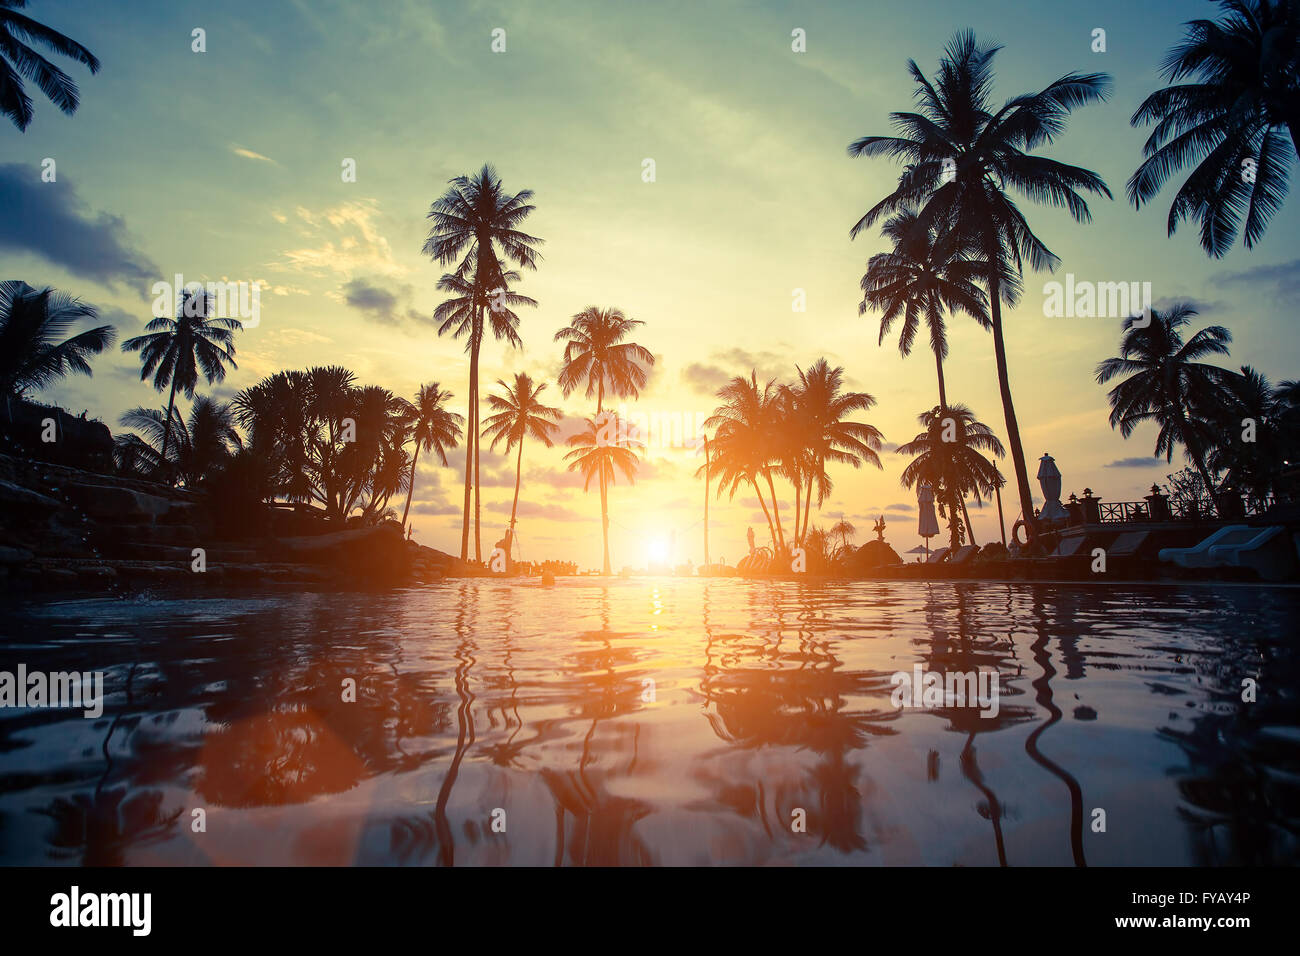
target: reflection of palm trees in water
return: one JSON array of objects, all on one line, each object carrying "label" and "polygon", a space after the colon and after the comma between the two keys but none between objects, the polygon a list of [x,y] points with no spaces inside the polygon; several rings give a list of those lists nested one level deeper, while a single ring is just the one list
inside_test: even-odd
[{"label": "reflection of palm trees in water", "polygon": [[459,704],[457,708],[457,743],[452,759],[439,790],[434,812],[435,828],[438,839],[440,864],[447,866],[454,865],[454,838],[446,810],[464,755],[475,739],[474,717],[472,707],[475,698],[469,687],[470,672],[475,661],[472,652],[477,649],[472,639],[477,627],[478,588],[467,580],[460,585],[460,598],[455,628],[458,639],[455,657],[458,662],[454,672],[454,682]]},{"label": "reflection of palm trees in water", "polygon": [[[1031,758],[1065,783],[1070,797],[1070,847],[1075,866],[1086,867],[1083,845],[1083,805],[1081,788],[1077,780],[1067,771],[1041,753],[1038,747],[1038,740],[1048,729],[1061,720],[1062,712],[1054,703],[1050,679],[1057,674],[1047,648],[1049,637],[1049,622],[1044,608],[1043,587],[1035,585],[1033,610],[1034,626],[1037,636],[1031,647],[1034,660],[1041,670],[1041,676],[1030,682],[1036,693],[1036,701],[1048,714],[1048,718],[1029,735],[1025,743],[1025,751]],[[1054,618],[1058,629],[1075,618],[1076,603],[1066,590],[1057,594],[1062,599],[1055,609]],[[1081,659],[1076,652],[1077,635],[1062,635],[1061,640],[1063,659]]]},{"label": "reflection of palm trees in water", "polygon": [[[939,675],[988,671],[995,674],[999,689],[999,708],[996,717],[983,715],[977,705],[939,708],[934,713],[950,722],[952,728],[967,735],[959,757],[961,773],[984,798],[975,810],[991,822],[998,864],[1006,867],[1007,861],[1002,822],[1005,810],[992,788],[986,783],[978,764],[975,742],[977,734],[995,732],[1029,718],[1025,708],[1009,706],[1004,698],[1011,685],[1004,675],[1007,651],[1014,653],[1014,644],[1009,635],[1005,644],[994,636],[992,642],[981,640],[971,602],[971,589],[962,585],[943,587],[936,595],[936,587],[928,584],[924,632],[929,635],[927,647],[920,655],[925,671]],[[950,610],[956,633],[955,641],[948,634],[947,617]],[[939,778],[936,771],[930,779]]]},{"label": "reflection of palm trees in water", "polygon": [[110,747],[114,733],[133,707],[132,682],[137,665],[131,664],[126,684],[127,706],[112,719],[101,746],[105,767],[92,795],[76,794],[71,799],[57,798],[48,806],[33,811],[52,818],[56,830],[49,839],[55,856],[79,856],[82,866],[123,866],[125,848],[168,836],[185,808],[180,807],[170,814],[162,809],[163,795],[160,791],[124,785],[105,789],[115,766]]},{"label": "reflection of palm trees in water", "polygon": [[[599,600],[600,629],[578,634],[579,641],[599,641],[598,649],[575,651],[578,686],[574,695],[583,712],[590,711],[591,723],[584,734],[577,771],[542,770],[542,776],[555,801],[555,865],[562,865],[567,857],[570,863],[584,865],[647,864],[653,861],[647,847],[631,833],[637,821],[652,812],[646,801],[612,795],[604,782],[616,772],[611,770],[591,771],[595,754],[608,754],[622,749],[618,741],[597,748],[597,730],[601,721],[638,710],[642,686],[631,665],[636,661],[636,650],[625,646],[615,647],[610,638],[622,637],[610,629],[610,588],[601,586]],[[634,723],[630,731],[630,762],[619,773],[627,776],[636,765],[640,732],[640,723]]]}]

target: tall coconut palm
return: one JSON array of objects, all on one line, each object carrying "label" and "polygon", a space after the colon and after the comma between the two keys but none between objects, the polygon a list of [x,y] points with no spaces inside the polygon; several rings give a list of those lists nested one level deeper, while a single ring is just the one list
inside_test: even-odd
[{"label": "tall coconut palm", "polygon": [[486,163],[476,175],[455,177],[444,195],[433,202],[427,217],[433,222],[422,251],[444,266],[460,259],[455,276],[468,282],[470,318],[470,381],[461,559],[468,559],[468,549],[471,481],[476,492],[475,559],[481,561],[481,535],[478,528],[479,395],[478,368],[485,310],[491,307],[488,294],[503,287],[506,273],[500,266],[503,259],[534,270],[540,255],[535,248],[543,242],[517,228],[533,210],[531,189],[508,195],[495,169]]},{"label": "tall coconut palm", "polygon": [[[751,377],[735,376],[716,393],[722,403],[705,422],[705,429],[715,431],[710,443],[713,457],[710,472],[718,477],[717,496],[721,496],[725,489],[731,499],[740,487],[747,483],[752,487],[767,521],[774,551],[785,551],[785,542],[771,469],[776,461],[775,439],[782,427],[778,410],[782,393],[773,379],[760,388],[755,371],[751,370]],[[772,499],[772,510],[768,508],[759,479],[766,483]]]},{"label": "tall coconut palm", "polygon": [[1010,387],[1001,305],[1015,303],[1020,290],[1006,281],[1009,274],[1019,277],[1026,261],[1035,270],[1054,269],[1059,260],[1034,233],[1010,193],[1066,209],[1077,222],[1090,222],[1090,211],[1080,191],[1110,198],[1109,189],[1096,173],[1031,153],[1052,142],[1065,130],[1067,117],[1074,108],[1105,99],[1111,82],[1106,74],[1067,74],[1037,92],[1014,97],[999,107],[992,102],[993,60],[999,47],[978,44],[973,31],[962,31],[948,44],[933,83],[913,60],[909,64],[920,112],[897,112],[890,117],[901,136],[865,136],[848,147],[851,156],[888,156],[908,163],[895,191],[871,208],[850,231],[853,236],[882,217],[914,205],[919,208],[915,230],[955,231],[986,264],[985,282],[1001,398],[1023,516],[1032,525],[1034,518],[1032,495]]},{"label": "tall coconut palm", "polygon": [[[605,395],[623,398],[636,398],[647,383],[654,360],[653,354],[641,345],[625,340],[643,321],[629,318],[619,309],[590,306],[572,317],[569,325],[557,331],[553,340],[566,342],[558,381],[564,396],[585,385],[586,398],[597,397],[596,416],[602,416]],[[605,471],[600,471],[600,481],[604,481]],[[607,491],[602,487],[602,501]]]},{"label": "tall coconut palm", "polygon": [[1231,333],[1222,326],[1206,326],[1184,341],[1183,332],[1197,311],[1187,304],[1177,304],[1162,313],[1151,309],[1149,326],[1142,317],[1132,316],[1123,322],[1119,356],[1099,362],[1095,372],[1098,385],[1122,378],[1107,394],[1111,408],[1110,423],[1127,439],[1139,425],[1151,421],[1159,425],[1154,454],[1171,462],[1175,446],[1181,445],[1211,494],[1216,488],[1207,466],[1207,456],[1215,437],[1207,419],[1226,404],[1229,385],[1233,372],[1199,361],[1213,355],[1228,355]]},{"label": "tall coconut palm", "polygon": [[809,525],[812,490],[816,486],[818,506],[822,504],[834,485],[826,470],[827,463],[846,464],[858,469],[864,462],[883,468],[878,453],[882,444],[882,436],[878,429],[868,424],[845,420],[847,416],[870,409],[876,402],[875,397],[863,392],[842,392],[843,367],[831,368],[825,358],[819,358],[805,371],[796,367],[798,381],[791,390],[798,424],[797,439],[805,466],[801,479],[804,489],[802,531],[799,516],[799,504],[796,499],[796,541],[802,541]]},{"label": "tall coconut palm", "polygon": [[402,411],[403,423],[408,430],[409,439],[414,443],[407,497],[402,516],[402,525],[406,527],[415,482],[416,466],[420,451],[435,451],[442,465],[448,465],[446,451],[458,446],[462,433],[465,417],[447,410],[442,406],[454,396],[451,392],[441,390],[438,382],[428,385],[420,385],[414,403],[407,403]]},{"label": "tall coconut palm", "polygon": [[1166,53],[1160,74],[1172,84],[1148,96],[1130,119],[1133,126],[1157,124],[1143,147],[1145,159],[1127,183],[1127,196],[1136,208],[1154,199],[1170,176],[1183,169],[1195,166],[1175,196],[1166,223],[1171,237],[1182,220],[1199,220],[1201,246],[1210,257],[1221,258],[1230,249],[1244,221],[1243,245],[1249,249],[1263,237],[1270,219],[1284,201],[1293,154],[1300,154],[1300,4],[1297,0],[1222,0],[1219,20],[1198,19],[1188,22],[1184,40]]},{"label": "tall coconut palm", "polygon": [[948,350],[944,313],[964,312],[989,329],[985,293],[976,283],[988,273],[985,263],[964,256],[957,233],[949,232],[940,236],[935,228],[917,229],[917,211],[907,206],[884,223],[881,234],[892,241],[893,250],[872,256],[861,282],[864,295],[858,314],[873,309],[881,313],[878,345],[882,343],[897,319],[902,318],[899,334],[899,351],[904,357],[910,354],[922,318],[929,333],[929,345],[935,357],[940,405],[947,405],[943,366]]},{"label": "tall coconut palm", "polygon": [[71,328],[81,320],[97,318],[97,309],[67,294],[48,287],[39,291],[19,280],[0,281],[0,394],[7,399],[20,396],[26,391],[42,389],[71,373],[92,374],[88,359],[112,345],[116,334],[112,325],[99,326],[67,337]]},{"label": "tall coconut palm", "polygon": [[70,77],[27,44],[35,44],[85,65],[93,75],[100,67],[99,61],[89,50],[62,34],[19,12],[26,4],[26,0],[0,0],[0,111],[11,120],[20,131],[25,131],[33,118],[32,100],[25,92],[22,79],[31,80],[64,114],[72,115],[79,105],[79,91]]},{"label": "tall coconut palm", "polygon": [[539,396],[547,387],[546,383],[535,383],[527,373],[517,372],[512,386],[498,379],[502,394],[491,394],[488,398],[489,408],[494,413],[485,420],[482,435],[491,440],[490,449],[495,451],[499,443],[504,440],[507,453],[517,445],[516,482],[509,526],[509,539],[513,545],[521,481],[522,453],[525,436],[530,435],[549,448],[553,445],[552,436],[557,429],[562,414],[559,408],[543,405]]},{"label": "tall coconut palm", "polygon": [[[909,488],[928,482],[934,491],[941,515],[946,513],[950,530],[950,546],[955,550],[962,541],[962,522],[958,515],[959,508],[964,514],[964,499],[970,494],[978,504],[984,497],[993,495],[1001,479],[995,464],[985,457],[985,452],[1000,457],[1006,453],[1002,444],[988,426],[976,420],[971,408],[957,402],[947,406],[938,406],[919,415],[918,420],[923,429],[913,440],[897,448],[899,454],[913,457],[901,475],[902,486]],[[965,522],[966,533],[971,532],[968,516]]]},{"label": "tall coconut palm", "polygon": [[211,316],[212,297],[204,292],[182,291],[182,300],[175,319],[163,317],[153,319],[145,328],[146,334],[126,340],[121,347],[123,352],[140,351],[142,365],[141,382],[153,376],[153,385],[159,392],[170,386],[170,391],[160,458],[164,464],[169,460],[167,455],[176,392],[179,388],[187,398],[193,398],[200,371],[208,384],[224,381],[227,366],[237,368],[235,360],[234,332],[243,329],[240,320]]},{"label": "tall coconut palm", "polygon": [[638,463],[637,450],[642,444],[626,436],[614,412],[602,412],[593,418],[585,420],[583,430],[568,439],[571,450],[565,456],[570,471],[581,471],[584,477],[584,491],[588,490],[594,476],[600,488],[603,544],[603,574],[607,576],[612,573],[609,549],[608,487],[615,482],[617,472],[622,472],[629,482],[634,482]]}]

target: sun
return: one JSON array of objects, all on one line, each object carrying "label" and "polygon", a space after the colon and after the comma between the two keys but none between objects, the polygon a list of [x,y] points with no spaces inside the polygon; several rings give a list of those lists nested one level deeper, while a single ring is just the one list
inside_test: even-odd
[{"label": "sun", "polygon": [[669,547],[667,541],[662,538],[654,538],[649,541],[646,546],[646,556],[649,565],[662,565],[667,563],[669,558]]}]

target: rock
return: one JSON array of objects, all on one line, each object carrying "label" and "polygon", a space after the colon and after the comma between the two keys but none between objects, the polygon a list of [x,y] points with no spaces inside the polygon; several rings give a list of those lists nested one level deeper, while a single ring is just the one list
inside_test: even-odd
[{"label": "rock", "polygon": [[177,504],[170,499],[123,487],[89,483],[69,482],[62,489],[69,499],[75,502],[84,512],[92,517],[112,520],[125,523],[133,523],[143,519],[152,523],[170,511]]},{"label": "rock", "polygon": [[63,505],[55,499],[2,479],[0,479],[0,507],[4,507],[9,512],[17,515],[25,511],[35,510],[42,515],[56,511]]},{"label": "rock", "polygon": [[274,558],[285,562],[323,566],[349,578],[371,582],[394,583],[408,576],[414,559],[407,548],[400,529],[394,525],[380,525],[375,527],[345,530],[318,536],[282,538],[268,543],[267,551]]}]

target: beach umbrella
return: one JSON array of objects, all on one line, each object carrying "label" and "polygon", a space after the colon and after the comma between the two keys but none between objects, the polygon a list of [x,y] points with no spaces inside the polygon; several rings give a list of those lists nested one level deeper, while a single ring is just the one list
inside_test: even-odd
[{"label": "beach umbrella", "polygon": [[918,535],[925,539],[925,552],[928,560],[928,537],[939,535],[939,527],[934,507],[934,493],[930,484],[923,482],[918,489]]}]

